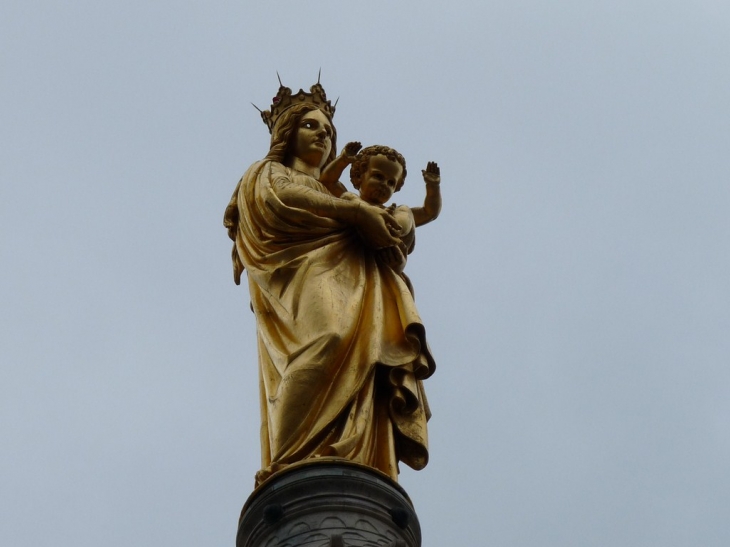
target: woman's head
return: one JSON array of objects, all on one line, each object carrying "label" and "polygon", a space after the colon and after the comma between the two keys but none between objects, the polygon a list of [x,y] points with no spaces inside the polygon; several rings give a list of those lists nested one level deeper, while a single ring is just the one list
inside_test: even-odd
[{"label": "woman's head", "polygon": [[[310,102],[289,107],[276,121],[272,129],[271,143],[267,159],[280,162],[286,165],[290,164],[298,145],[297,140],[300,128],[305,118],[313,118],[314,126],[319,121],[328,122],[328,126],[331,130],[330,140],[331,146],[323,165],[329,164],[336,156],[336,130],[329,115]],[[303,131],[309,131],[309,127],[302,127]],[[317,111],[315,115],[307,115]]]}]

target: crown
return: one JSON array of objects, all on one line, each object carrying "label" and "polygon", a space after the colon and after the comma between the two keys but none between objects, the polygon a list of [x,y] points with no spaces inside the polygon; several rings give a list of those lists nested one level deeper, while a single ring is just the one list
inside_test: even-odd
[{"label": "crown", "polygon": [[325,90],[321,85],[318,78],[318,82],[310,87],[310,94],[301,89],[297,93],[293,95],[291,89],[283,85],[279,77],[280,86],[278,90],[277,95],[273,98],[270,110],[261,111],[258,107],[254,106],[260,112],[262,119],[271,133],[274,126],[277,120],[288,108],[297,104],[302,104],[307,103],[316,105],[322,111],[333,117],[335,112],[337,101],[332,106],[331,101],[327,100]]}]

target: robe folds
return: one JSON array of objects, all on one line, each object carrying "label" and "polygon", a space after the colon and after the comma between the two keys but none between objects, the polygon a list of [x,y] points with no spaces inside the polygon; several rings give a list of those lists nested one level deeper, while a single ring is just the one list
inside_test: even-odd
[{"label": "robe folds", "polygon": [[434,373],[435,366],[412,295],[402,277],[375,259],[374,251],[365,246],[355,229],[334,219],[284,204],[276,193],[285,187],[303,193],[320,192],[334,199],[324,186],[313,178],[274,161],[265,160],[252,165],[240,181],[231,204],[237,202],[234,257],[247,272],[252,308],[256,317],[260,376],[262,469],[257,475],[257,484],[287,465],[318,457],[344,458],[379,470],[397,480],[399,460],[418,470],[428,462],[426,422],[430,414],[421,381]]}]

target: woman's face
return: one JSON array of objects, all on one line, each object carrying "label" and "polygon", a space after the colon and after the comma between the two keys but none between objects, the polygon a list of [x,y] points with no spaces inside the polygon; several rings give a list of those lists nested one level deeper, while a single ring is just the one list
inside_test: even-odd
[{"label": "woman's face", "polygon": [[313,167],[321,168],[329,156],[332,146],[333,127],[326,115],[317,109],[305,113],[298,125],[294,141],[293,155]]}]

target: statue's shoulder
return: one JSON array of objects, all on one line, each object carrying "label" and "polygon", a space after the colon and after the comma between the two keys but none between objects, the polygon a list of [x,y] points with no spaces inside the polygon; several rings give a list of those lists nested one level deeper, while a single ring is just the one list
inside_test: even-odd
[{"label": "statue's shoulder", "polygon": [[249,166],[250,167],[246,170],[246,174],[255,172],[259,172],[264,166],[270,163],[272,163],[270,160],[264,159],[255,162]]},{"label": "statue's shoulder", "polygon": [[285,167],[278,162],[267,159],[263,159],[255,162],[249,166],[243,175],[241,181],[247,185],[252,184],[263,176],[267,177],[276,173],[282,173]]},{"label": "statue's shoulder", "polygon": [[277,161],[269,159],[264,159],[253,163],[248,169],[245,176],[251,173],[260,173],[265,170],[268,170],[272,173],[290,175],[291,169],[288,167]]}]

